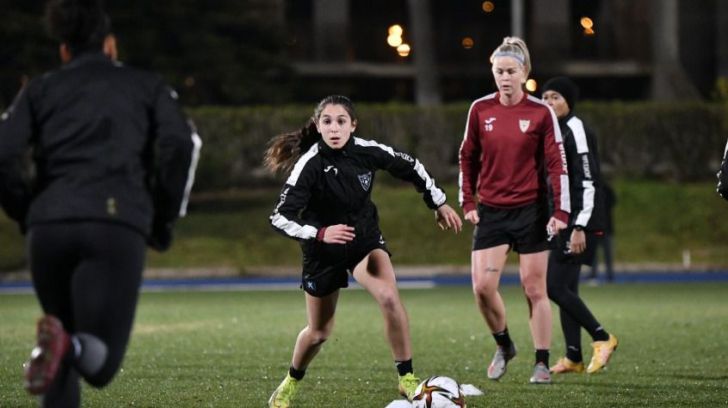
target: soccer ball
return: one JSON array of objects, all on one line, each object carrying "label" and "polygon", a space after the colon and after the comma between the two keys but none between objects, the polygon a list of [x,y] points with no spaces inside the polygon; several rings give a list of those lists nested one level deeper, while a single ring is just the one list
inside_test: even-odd
[{"label": "soccer ball", "polygon": [[433,376],[428,378],[419,384],[415,392],[412,402],[413,408],[451,408],[466,407],[465,400],[459,384],[454,379],[444,376]]}]

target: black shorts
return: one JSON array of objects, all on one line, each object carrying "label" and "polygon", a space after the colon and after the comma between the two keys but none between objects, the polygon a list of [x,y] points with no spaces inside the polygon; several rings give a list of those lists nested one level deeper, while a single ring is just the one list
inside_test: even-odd
[{"label": "black shorts", "polygon": [[552,241],[552,256],[555,261],[560,263],[571,264],[593,265],[595,251],[599,237],[603,233],[597,232],[586,231],[586,248],[581,254],[572,254],[568,249],[573,228],[569,227],[561,231]]},{"label": "black shorts", "polygon": [[303,261],[302,288],[311,295],[317,297],[323,297],[332,293],[337,289],[348,287],[348,278],[355,266],[361,262],[374,249],[380,248],[391,255],[381,234],[378,229],[372,233],[360,238],[359,236],[347,244],[327,244],[316,241],[307,241],[302,243]]},{"label": "black shorts", "polygon": [[472,251],[494,247],[507,244],[515,251],[522,254],[535,253],[549,249],[546,231],[546,225],[548,221],[547,207],[539,203],[535,203],[521,207],[509,209],[496,208],[480,204],[478,206],[478,215],[480,220],[474,231]]}]

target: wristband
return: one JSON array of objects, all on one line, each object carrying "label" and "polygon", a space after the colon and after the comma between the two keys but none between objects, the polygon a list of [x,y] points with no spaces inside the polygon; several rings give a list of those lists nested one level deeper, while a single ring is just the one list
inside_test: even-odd
[{"label": "wristband", "polygon": [[575,225],[573,229],[576,231],[583,231],[583,227],[579,225]]},{"label": "wristband", "polygon": [[324,237],[327,227],[323,227],[319,229],[316,235],[316,240],[322,242],[324,241]]}]

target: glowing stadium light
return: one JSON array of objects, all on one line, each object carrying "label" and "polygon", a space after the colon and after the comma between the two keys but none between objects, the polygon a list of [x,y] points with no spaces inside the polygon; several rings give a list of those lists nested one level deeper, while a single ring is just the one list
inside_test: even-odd
[{"label": "glowing stadium light", "polygon": [[485,13],[489,13],[493,11],[495,7],[494,3],[491,1],[484,1],[482,4],[482,9]]},{"label": "glowing stadium light", "polygon": [[403,43],[397,47],[397,51],[398,53],[401,57],[405,57],[409,56],[411,50],[409,45],[405,43]]},{"label": "glowing stadium light", "polygon": [[461,40],[461,44],[464,49],[471,49],[474,45],[474,40],[470,37],[465,37]]},{"label": "glowing stadium light", "polygon": [[403,29],[400,25],[396,24],[392,25],[388,28],[388,34],[391,36],[399,36],[401,37],[403,33]]},{"label": "glowing stadium light", "polygon": [[398,35],[394,35],[390,34],[387,38],[387,41],[388,45],[395,48],[399,46],[403,43],[403,41],[402,37]]},{"label": "glowing stadium light", "polygon": [[594,26],[593,20],[590,18],[585,16],[580,19],[580,23],[583,29],[583,34],[589,36],[595,35],[595,32],[593,28]]},{"label": "glowing stadium light", "polygon": [[526,82],[526,88],[529,92],[533,92],[537,89],[538,85],[536,80],[532,79],[528,79]]}]

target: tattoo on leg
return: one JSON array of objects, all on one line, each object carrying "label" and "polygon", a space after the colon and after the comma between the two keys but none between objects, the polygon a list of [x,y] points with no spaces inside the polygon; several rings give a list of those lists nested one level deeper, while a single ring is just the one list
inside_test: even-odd
[{"label": "tattoo on leg", "polygon": [[498,272],[499,270],[498,268],[492,267],[486,267],[486,272]]}]

